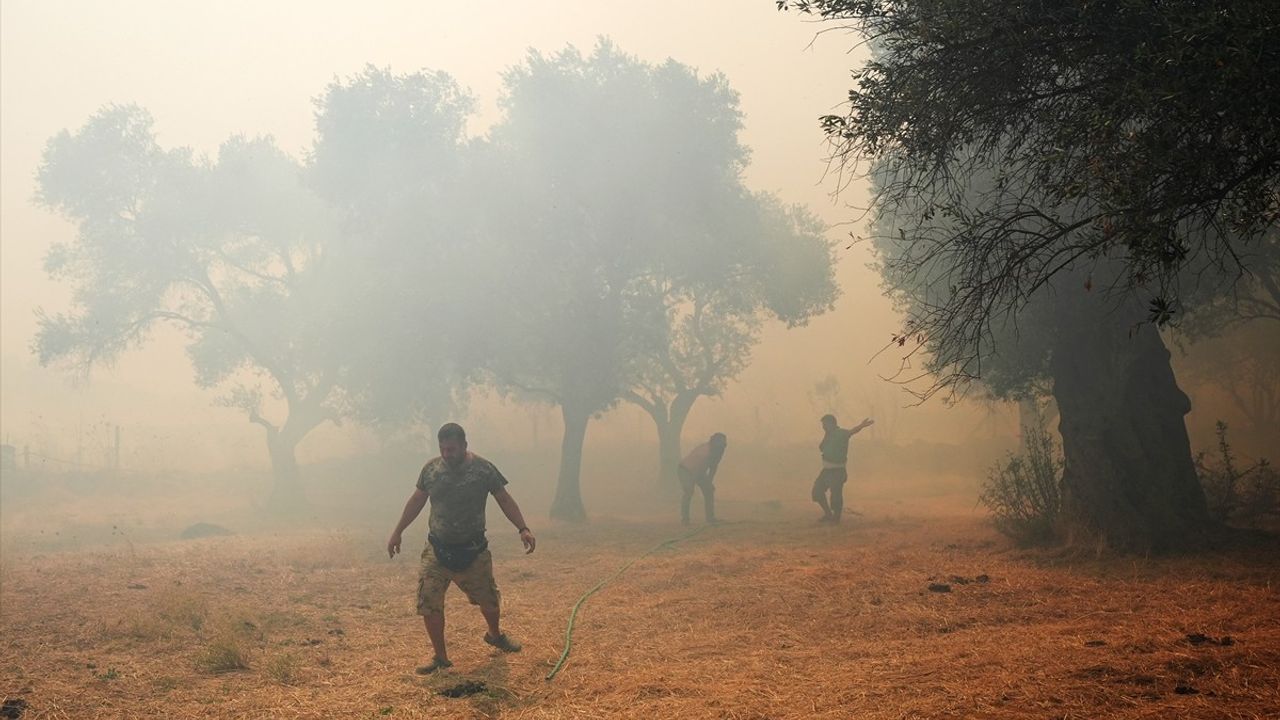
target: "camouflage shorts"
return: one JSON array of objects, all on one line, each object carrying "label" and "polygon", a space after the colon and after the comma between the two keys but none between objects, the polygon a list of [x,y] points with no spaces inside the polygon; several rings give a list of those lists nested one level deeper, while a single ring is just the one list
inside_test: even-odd
[{"label": "camouflage shorts", "polygon": [[451,581],[455,583],[465,594],[472,604],[485,608],[498,608],[500,601],[500,594],[494,579],[491,552],[486,550],[477,555],[472,564],[462,571],[454,571],[444,567],[437,559],[431,544],[427,543],[421,557],[420,577],[417,594],[417,613],[421,615],[443,613],[445,593]]}]

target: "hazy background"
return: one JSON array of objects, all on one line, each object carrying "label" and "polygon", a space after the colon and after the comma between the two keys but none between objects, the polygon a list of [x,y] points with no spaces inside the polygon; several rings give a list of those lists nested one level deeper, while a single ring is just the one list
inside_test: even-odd
[{"label": "hazy background", "polygon": [[[833,311],[796,330],[768,324],[750,367],[720,398],[699,400],[685,428],[685,449],[715,430],[730,434],[722,486],[750,475],[752,494],[807,501],[807,486],[817,467],[818,415],[826,411],[814,387],[826,380],[846,426],[869,414],[880,422],[856,440],[854,453],[881,458],[862,467],[888,483],[897,467],[940,468],[976,480],[982,466],[1016,438],[1014,409],[971,401],[950,408],[937,399],[920,408],[900,389],[878,378],[895,372],[901,359],[890,351],[874,359],[899,322],[881,291],[867,244],[850,244],[849,234],[861,235],[865,188],[855,183],[834,199],[818,119],[846,94],[850,69],[864,58],[846,35],[815,38],[818,26],[776,11],[773,0],[627,3],[573,2],[489,2],[483,17],[462,3],[382,2],[359,8],[347,2],[6,2],[0,8],[0,431],[4,442],[60,467],[109,465],[119,426],[122,468],[148,477],[199,478],[213,488],[229,484],[253,495],[269,466],[260,428],[247,422],[242,411],[213,405],[216,392],[196,388],[180,334],[170,330],[80,382],[60,368],[40,368],[30,350],[37,306],[56,311],[68,307],[69,291],[46,278],[41,262],[51,243],[74,237],[72,225],[33,204],[34,176],[45,142],[62,129],[75,129],[104,104],[134,102],[152,113],[161,145],[212,154],[230,134],[272,135],[283,150],[302,158],[313,139],[313,100],[332,81],[355,74],[370,64],[399,73],[426,68],[448,72],[478,99],[478,112],[467,133],[481,136],[495,119],[502,71],[522,61],[530,47],[551,54],[571,44],[587,52],[602,35],[647,63],[672,58],[706,73],[721,71],[739,94],[746,125],[739,139],[752,150],[746,185],[808,207],[832,225],[830,236],[840,239],[837,278],[844,293]],[[506,462],[511,478],[545,490],[554,482],[560,419],[555,409],[478,396],[464,418],[475,450]],[[358,488],[371,481],[408,493],[417,465],[433,448],[428,438],[393,455],[377,434],[349,423],[318,427],[297,449],[305,474]],[[656,473],[653,424],[639,409],[623,404],[589,427],[582,485],[589,510],[609,481]],[[1214,415],[1198,406],[1191,430],[1202,437]],[[388,525],[399,506],[384,506]],[[539,498],[527,510],[546,512]]]}]

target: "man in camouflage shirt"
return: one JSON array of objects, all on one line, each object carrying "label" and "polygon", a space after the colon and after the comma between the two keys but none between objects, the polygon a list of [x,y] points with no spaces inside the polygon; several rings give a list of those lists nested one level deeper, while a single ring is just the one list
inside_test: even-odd
[{"label": "man in camouflage shirt", "polygon": [[422,617],[435,654],[432,662],[416,669],[421,675],[452,666],[447,655],[444,634],[444,596],[450,582],[457,584],[472,604],[478,605],[489,629],[484,641],[505,652],[518,652],[522,646],[500,630],[500,595],[493,576],[492,560],[485,536],[485,513],[488,496],[492,495],[507,518],[517,529],[527,554],[535,550],[535,538],[525,523],[517,503],[506,489],[507,481],[490,461],[467,451],[465,432],[460,425],[449,423],[440,428],[438,435],[440,455],[426,464],[387,545],[390,557],[400,552],[403,532],[417,517],[430,499],[428,542],[422,554],[416,609]]}]

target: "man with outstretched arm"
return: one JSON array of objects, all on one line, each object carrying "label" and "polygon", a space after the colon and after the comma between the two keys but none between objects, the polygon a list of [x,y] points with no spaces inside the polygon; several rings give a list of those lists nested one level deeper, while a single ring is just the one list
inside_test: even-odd
[{"label": "man with outstretched arm", "polygon": [[820,418],[825,435],[819,446],[822,458],[823,467],[814,484],[811,497],[823,509],[823,515],[819,522],[840,523],[843,506],[843,487],[847,480],[847,460],[849,444],[851,437],[875,422],[868,418],[851,429],[840,428],[834,415],[829,414]]},{"label": "man with outstretched arm", "polygon": [[522,646],[500,630],[500,594],[494,579],[492,561],[485,535],[485,513],[488,496],[492,495],[508,520],[516,527],[527,554],[534,551],[536,543],[515,500],[506,489],[507,481],[491,462],[468,451],[465,430],[457,423],[447,423],[437,432],[440,456],[428,462],[422,469],[414,492],[407,501],[401,517],[387,543],[388,556],[394,557],[401,549],[403,531],[416,519],[430,499],[428,541],[422,554],[416,611],[422,616],[434,653],[433,661],[416,669],[421,675],[452,666],[447,655],[444,633],[444,596],[450,582],[455,583],[480,610],[488,626],[485,642],[505,652],[519,652]]}]

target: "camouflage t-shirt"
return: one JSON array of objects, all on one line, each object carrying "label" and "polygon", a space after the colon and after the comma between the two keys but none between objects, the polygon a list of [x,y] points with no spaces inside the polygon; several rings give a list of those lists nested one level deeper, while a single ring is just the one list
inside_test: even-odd
[{"label": "camouflage t-shirt", "polygon": [[469,454],[459,468],[451,468],[439,457],[428,462],[422,469],[416,487],[427,493],[430,499],[429,529],[440,541],[448,543],[465,543],[483,534],[485,530],[485,513],[488,496],[506,485],[508,481],[491,462],[477,455]]}]

